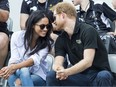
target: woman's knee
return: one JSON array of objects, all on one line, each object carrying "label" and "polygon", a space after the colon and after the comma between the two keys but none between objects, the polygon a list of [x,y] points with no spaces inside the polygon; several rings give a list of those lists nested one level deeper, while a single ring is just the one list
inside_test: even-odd
[{"label": "woman's knee", "polygon": [[22,68],[19,70],[20,74],[21,75],[26,76],[30,75],[29,69],[25,67],[26,68]]}]

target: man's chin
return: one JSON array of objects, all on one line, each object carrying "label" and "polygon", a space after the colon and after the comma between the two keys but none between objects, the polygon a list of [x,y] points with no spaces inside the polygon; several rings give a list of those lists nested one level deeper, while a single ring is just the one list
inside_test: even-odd
[{"label": "man's chin", "polygon": [[53,31],[59,31],[59,29],[58,28],[54,28]]},{"label": "man's chin", "polygon": [[60,29],[55,29],[52,31],[63,31]]}]

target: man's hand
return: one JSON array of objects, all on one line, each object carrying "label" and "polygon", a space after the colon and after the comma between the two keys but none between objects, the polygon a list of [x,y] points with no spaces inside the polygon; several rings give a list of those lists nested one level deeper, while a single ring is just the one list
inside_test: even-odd
[{"label": "man's hand", "polygon": [[64,80],[67,79],[68,75],[68,69],[60,69],[62,70],[58,70],[56,73],[56,78],[60,80]]},{"label": "man's hand", "polygon": [[53,64],[53,70],[57,72],[58,71],[64,69],[64,67],[59,65]]},{"label": "man's hand", "polygon": [[68,76],[67,76],[65,71],[67,70],[63,68],[65,67],[57,65],[53,65],[53,70],[56,71],[56,77],[57,79],[62,80],[66,79]]}]

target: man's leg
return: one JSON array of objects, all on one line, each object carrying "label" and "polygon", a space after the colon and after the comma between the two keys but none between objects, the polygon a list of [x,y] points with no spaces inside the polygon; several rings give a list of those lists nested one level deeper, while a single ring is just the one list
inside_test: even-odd
[{"label": "man's leg", "polygon": [[0,67],[3,67],[4,63],[8,53],[8,48],[9,40],[8,35],[2,32],[0,32]]},{"label": "man's leg", "polygon": [[77,74],[69,76],[66,80],[61,80],[60,82],[62,86],[90,86],[91,85],[89,80],[85,75],[81,74]]},{"label": "man's leg", "polygon": [[47,81],[46,79],[47,86],[89,86],[90,85],[90,81],[89,80],[85,75],[81,74],[77,74],[69,76],[66,80],[60,80],[56,79],[56,73],[54,71],[50,71],[47,76]]},{"label": "man's leg", "polygon": [[57,79],[56,78],[56,72],[51,70],[51,71],[48,72],[46,79],[46,85],[49,86],[60,86],[59,80]]},{"label": "man's leg", "polygon": [[98,73],[94,81],[93,80],[93,85],[96,86],[113,86],[113,77],[111,73],[108,71],[104,70],[99,72]]},{"label": "man's leg", "polygon": [[34,86],[46,86],[46,81],[39,76],[37,75],[31,75],[31,78],[34,84]]}]

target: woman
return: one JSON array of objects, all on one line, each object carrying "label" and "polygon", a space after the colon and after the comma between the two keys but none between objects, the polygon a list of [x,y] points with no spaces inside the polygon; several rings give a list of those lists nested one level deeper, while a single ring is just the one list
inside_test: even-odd
[{"label": "woman", "polygon": [[45,11],[34,11],[29,17],[26,22],[26,30],[22,30],[17,32],[12,35],[11,42],[11,58],[10,58],[8,67],[5,67],[1,69],[3,72],[0,76],[1,76],[7,79],[8,78],[9,87],[10,86],[14,86],[14,83],[17,78],[19,78],[21,81],[21,85],[24,86],[32,86],[30,87],[37,86],[44,86],[46,82],[45,83],[46,78],[47,68],[47,63],[45,60],[47,55],[51,48],[51,45],[53,41],[50,37],[50,33],[51,33],[52,26],[49,19],[48,19],[47,15]]}]

